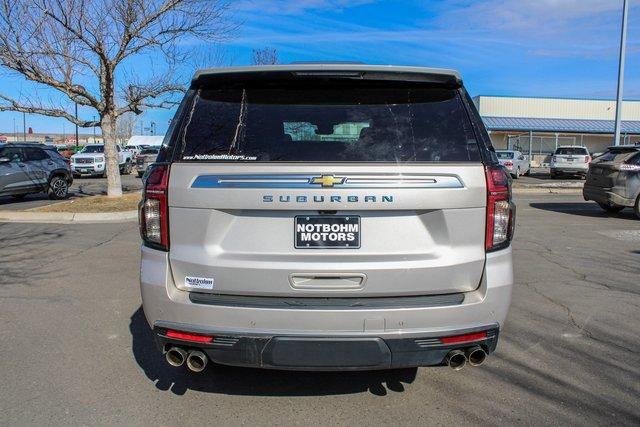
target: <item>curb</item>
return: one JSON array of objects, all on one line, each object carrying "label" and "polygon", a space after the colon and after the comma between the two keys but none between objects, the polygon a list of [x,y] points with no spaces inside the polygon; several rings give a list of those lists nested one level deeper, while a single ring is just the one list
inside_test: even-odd
[{"label": "curb", "polygon": [[59,212],[44,212],[22,211],[4,211],[0,210],[0,222],[40,223],[57,223],[61,224],[78,223],[115,222],[122,222],[137,221],[138,214],[137,210],[120,212],[98,213],[81,213]]}]

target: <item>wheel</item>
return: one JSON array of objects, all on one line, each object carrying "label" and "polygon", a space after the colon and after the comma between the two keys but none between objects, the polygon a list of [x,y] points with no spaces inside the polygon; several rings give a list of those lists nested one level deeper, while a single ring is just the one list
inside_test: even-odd
[{"label": "wheel", "polygon": [[[608,213],[615,213],[619,212],[624,209],[624,206],[612,205],[600,202],[597,202],[600,207]],[[636,205],[637,207],[637,202]]]},{"label": "wheel", "polygon": [[520,170],[519,166],[516,170],[516,171],[513,177],[515,179],[519,179],[520,175]]},{"label": "wheel", "polygon": [[531,171],[530,167],[524,174],[526,176],[530,176]]},{"label": "wheel", "polygon": [[67,180],[63,177],[59,176],[54,176],[50,181],[48,187],[48,195],[50,199],[57,200],[64,199],[68,197],[68,184]]},{"label": "wheel", "polygon": [[640,219],[640,194],[636,200],[634,208],[634,212],[637,218]]},{"label": "wheel", "polygon": [[551,171],[550,174],[551,179],[556,179],[558,176],[557,172]]},{"label": "wheel", "polygon": [[137,174],[138,178],[142,178],[144,176],[144,172],[142,172],[138,171]]}]

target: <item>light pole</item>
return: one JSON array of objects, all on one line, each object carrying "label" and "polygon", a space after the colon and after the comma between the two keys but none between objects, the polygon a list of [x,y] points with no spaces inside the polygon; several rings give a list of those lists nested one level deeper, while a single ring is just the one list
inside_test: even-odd
[{"label": "light pole", "polygon": [[615,126],[614,137],[614,145],[616,146],[620,145],[621,122],[622,104],[623,85],[625,60],[626,40],[627,25],[628,5],[628,0],[623,0],[623,11],[621,35],[619,59],[616,104]]},{"label": "light pole", "polygon": [[95,145],[96,141],[96,127],[95,125],[96,117],[94,114],[93,119],[94,123],[93,130],[93,142]]},{"label": "light pole", "polygon": [[78,126],[77,122],[78,118],[78,105],[76,101],[75,106],[75,117],[76,121],[75,126],[75,146],[78,147],[79,145],[79,141]]},{"label": "light pole", "polygon": [[23,112],[23,142],[26,142],[26,114],[27,113]]}]

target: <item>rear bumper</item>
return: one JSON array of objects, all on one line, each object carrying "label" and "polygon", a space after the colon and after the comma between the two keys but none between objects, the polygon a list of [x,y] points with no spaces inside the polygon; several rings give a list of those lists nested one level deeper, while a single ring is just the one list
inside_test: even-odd
[{"label": "rear bumper", "polygon": [[[485,342],[480,343],[489,353],[495,349],[499,329],[506,317],[510,303],[513,280],[511,248],[488,254],[482,282],[476,291],[464,293],[464,299],[461,303],[423,307],[359,308],[286,308],[203,304],[192,301],[189,292],[178,290],[172,281],[167,253],[143,247],[141,265],[141,289],[144,311],[149,323],[154,329],[161,348],[172,341],[163,336],[163,330],[168,328],[211,335],[228,339],[223,341],[226,347],[196,345],[205,350],[211,359],[224,364],[292,369],[380,369],[392,367],[438,365],[451,348],[466,347],[470,344],[444,345],[437,341],[438,337],[457,335],[473,331],[492,331]],[[339,348],[345,349],[339,353],[353,355],[346,361],[340,358],[332,364],[312,360],[311,353],[332,355]],[[294,350],[302,355],[293,367],[288,355]],[[431,346],[419,347],[417,342],[432,339]],[[360,359],[358,353],[372,352],[378,355]]]},{"label": "rear bumper", "polygon": [[559,164],[555,164],[550,166],[550,171],[554,173],[578,174],[586,174],[588,171],[588,164],[581,164],[573,165]]},{"label": "rear bumper", "polygon": [[[633,207],[635,204],[635,199],[625,197],[617,192],[615,187],[607,188],[601,187],[597,187],[585,184],[583,188],[583,195],[584,199],[610,205]],[[620,192],[624,192],[624,189],[620,188]]]},{"label": "rear bumper", "polygon": [[166,329],[173,329],[175,325],[160,323],[154,330],[158,347],[163,352],[174,346],[189,349],[196,348],[206,353],[210,360],[216,363],[237,366],[292,370],[365,370],[388,369],[440,365],[451,350],[481,346],[488,354],[496,350],[499,330],[497,325],[487,328],[482,328],[441,335],[447,336],[481,332],[486,332],[486,338],[453,344],[442,343],[437,337],[419,337],[413,338],[391,337],[384,338],[355,336],[347,337],[320,336],[314,337],[284,336],[255,336],[233,335],[216,336],[211,344],[196,344],[170,338],[165,335]]}]

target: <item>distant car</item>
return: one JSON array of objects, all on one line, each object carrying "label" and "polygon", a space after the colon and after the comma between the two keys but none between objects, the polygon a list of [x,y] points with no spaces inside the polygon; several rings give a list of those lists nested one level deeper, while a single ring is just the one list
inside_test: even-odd
[{"label": "distant car", "polygon": [[591,157],[587,148],[582,146],[562,146],[557,148],[552,157],[550,164],[550,173],[552,179],[563,175],[569,175],[585,177],[588,171]]},{"label": "distant car", "polygon": [[138,177],[142,177],[150,165],[154,163],[156,159],[159,152],[159,147],[151,147],[142,150],[136,158],[136,162],[135,166]]},{"label": "distant car", "polygon": [[530,159],[519,151],[515,150],[496,150],[496,154],[499,162],[514,179],[518,179],[522,175],[530,175]]},{"label": "distant car", "polygon": [[[106,176],[106,160],[104,154],[104,144],[88,144],[78,153],[71,157],[71,168],[74,175],[78,176],[86,174],[97,176]],[[133,166],[133,152],[123,149],[117,144],[119,169],[121,174],[130,174]]]},{"label": "distant car", "polygon": [[51,199],[65,199],[68,195],[68,190],[73,181],[72,175],[66,159],[60,155],[54,147],[37,144],[22,144],[18,143],[0,144],[0,195],[10,195],[16,198],[21,198],[28,194],[46,192]]},{"label": "distant car", "polygon": [[633,207],[638,218],[640,218],[640,146],[617,146],[609,148],[604,154],[593,161],[590,165],[583,191],[584,199],[595,201],[606,211],[610,213],[618,212],[627,207]]}]

